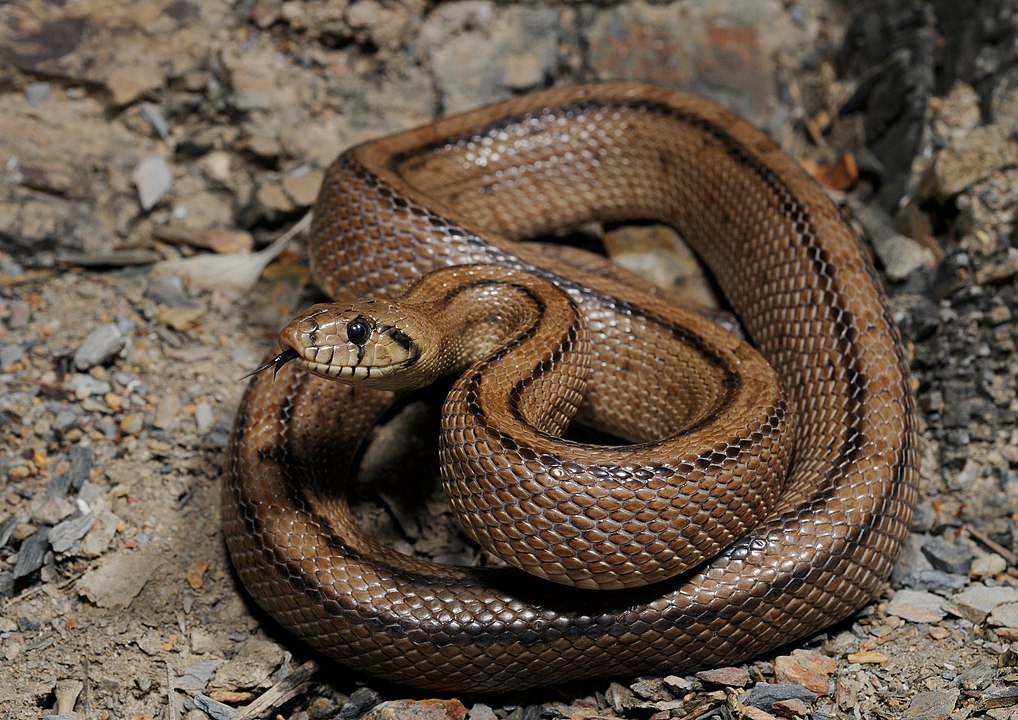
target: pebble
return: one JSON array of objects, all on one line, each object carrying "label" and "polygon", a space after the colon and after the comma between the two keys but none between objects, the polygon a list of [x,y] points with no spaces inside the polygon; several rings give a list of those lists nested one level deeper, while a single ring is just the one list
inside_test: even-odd
[{"label": "pebble", "polygon": [[887,613],[914,622],[927,623],[938,622],[944,618],[948,610],[948,603],[941,597],[928,592],[905,589],[896,592],[887,607]]},{"label": "pebble", "polygon": [[989,615],[988,620],[991,625],[1018,629],[1018,602],[1006,602],[995,607]]},{"label": "pebble", "polygon": [[198,694],[193,697],[193,701],[196,707],[202,711],[213,720],[234,720],[240,715],[240,711],[203,694]]},{"label": "pebble", "polygon": [[9,304],[9,316],[7,322],[8,329],[18,329],[27,326],[31,318],[31,305],[27,302],[23,300],[12,300]]},{"label": "pebble", "polygon": [[704,682],[730,687],[746,687],[750,682],[750,676],[748,670],[738,667],[724,667],[695,673],[696,678]]},{"label": "pebble", "polygon": [[49,534],[50,545],[55,553],[65,553],[72,549],[78,541],[88,533],[96,522],[96,517],[92,512],[74,515],[53,527]]},{"label": "pebble", "polygon": [[12,574],[14,581],[30,575],[42,567],[48,547],[48,528],[42,527],[30,536],[23,540],[19,548],[17,560]]},{"label": "pebble", "polygon": [[968,577],[944,572],[940,570],[928,569],[908,573],[898,584],[916,590],[949,591],[958,590],[968,585],[970,581]]},{"label": "pebble", "polygon": [[79,370],[84,371],[94,366],[104,364],[110,361],[126,347],[127,338],[116,323],[108,323],[95,328],[88,335],[75,353],[73,358],[74,366]]},{"label": "pebble", "polygon": [[963,547],[957,543],[951,542],[941,537],[934,537],[922,544],[923,553],[934,567],[944,572],[960,575],[967,575],[971,566],[974,555],[971,549]]},{"label": "pebble", "polygon": [[164,396],[158,403],[153,421],[154,426],[161,429],[172,429],[178,421],[182,406],[179,396],[173,393]]},{"label": "pebble", "polygon": [[146,553],[121,550],[105,556],[97,567],[84,575],[76,582],[76,590],[96,605],[103,608],[122,609],[128,607],[148,582],[155,569],[156,565]]},{"label": "pebble", "polygon": [[951,597],[951,604],[955,612],[960,616],[976,624],[981,624],[997,606],[1007,603],[1018,602],[1018,588],[1008,587],[991,587],[980,583],[975,584]]},{"label": "pebble", "polygon": [[185,692],[199,692],[205,689],[216,672],[223,664],[223,660],[215,659],[209,659],[190,664],[179,677],[175,678],[174,687]]},{"label": "pebble", "polygon": [[466,716],[466,709],[460,701],[454,700],[429,699],[420,701],[408,700],[399,700],[384,702],[374,706],[362,716],[363,720],[463,720]]},{"label": "pebble", "polygon": [[974,578],[991,577],[1004,572],[1007,568],[1007,562],[1001,555],[994,553],[982,555],[974,560],[969,571],[969,576]]},{"label": "pebble", "polygon": [[169,165],[162,156],[153,154],[145,157],[136,167],[132,175],[132,179],[138,191],[139,201],[144,211],[152,209],[166,194],[172,188],[173,178]]},{"label": "pebble", "polygon": [[776,657],[774,663],[774,678],[777,683],[791,683],[800,685],[819,695],[827,695],[830,690],[831,675],[837,670],[837,660],[815,651],[810,650],[796,649],[789,655]]},{"label": "pebble", "polygon": [[84,688],[84,684],[80,680],[74,679],[63,679],[56,682],[54,693],[56,697],[56,709],[59,714],[72,712],[80,694]]},{"label": "pebble", "polygon": [[212,407],[207,401],[201,401],[196,403],[194,416],[198,432],[204,434],[211,428],[214,421],[214,416]]},{"label": "pebble", "polygon": [[779,700],[772,703],[771,709],[777,716],[791,718],[808,716],[809,712],[809,706],[801,700],[796,698],[791,698],[786,700]]},{"label": "pebble", "polygon": [[31,82],[26,88],[26,97],[31,108],[38,108],[50,95],[52,87],[51,83],[47,82]]},{"label": "pebble", "polygon": [[773,684],[758,682],[752,689],[746,702],[750,705],[765,710],[769,710],[774,702],[781,700],[796,699],[810,704],[816,701],[817,695],[803,686],[792,683],[779,683]]},{"label": "pebble", "polygon": [[20,361],[25,355],[25,350],[20,344],[8,344],[0,347],[0,367],[6,367],[11,366]]},{"label": "pebble", "polygon": [[946,720],[954,710],[960,694],[958,688],[948,690],[935,690],[918,692],[912,699],[904,715],[907,718],[922,718],[922,720]]},{"label": "pebble", "polygon": [[168,137],[170,130],[169,125],[164,116],[161,110],[156,104],[149,102],[143,102],[138,105],[140,114],[149,124],[161,139]]},{"label": "pebble", "polygon": [[83,373],[73,373],[70,379],[66,384],[66,388],[74,394],[77,399],[83,400],[92,396],[100,395],[104,395],[112,390],[111,386],[108,382],[94,378],[90,375]]},{"label": "pebble", "polygon": [[252,637],[245,642],[236,655],[219,668],[211,685],[212,689],[239,690],[255,689],[266,682],[275,670],[281,666],[285,660],[285,652],[279,644],[257,637]]},{"label": "pebble", "polygon": [[491,707],[483,703],[475,703],[469,710],[467,713],[468,720],[497,720],[498,717]]},{"label": "pebble", "polygon": [[354,720],[362,715],[377,704],[381,702],[381,697],[376,691],[363,687],[356,690],[350,695],[349,699],[340,710],[337,716],[337,720]]}]

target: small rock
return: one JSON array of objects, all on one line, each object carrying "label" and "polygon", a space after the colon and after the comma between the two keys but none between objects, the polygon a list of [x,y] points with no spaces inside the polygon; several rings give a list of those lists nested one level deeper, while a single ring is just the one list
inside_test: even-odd
[{"label": "small rock", "polygon": [[913,622],[930,623],[941,621],[947,613],[948,605],[944,599],[931,593],[907,589],[897,591],[887,607],[887,613]]},{"label": "small rock", "polygon": [[48,82],[32,82],[26,88],[26,97],[30,106],[35,109],[44,102],[50,95],[52,85]]},{"label": "small rock", "polygon": [[77,399],[82,400],[95,395],[104,395],[112,390],[108,382],[94,378],[90,375],[83,373],[73,373],[70,379],[66,384],[67,389],[73,393]]},{"label": "small rock", "polygon": [[1018,629],[1018,602],[1009,602],[996,606],[990,614],[988,620],[991,625]]},{"label": "small rock", "polygon": [[907,718],[921,718],[925,720],[946,720],[953,711],[960,694],[959,689],[949,689],[951,690],[924,691],[916,693],[903,716]]},{"label": "small rock", "polygon": [[945,572],[961,575],[967,575],[970,568],[974,554],[971,550],[960,545],[949,541],[941,537],[934,537],[924,543],[922,547],[923,553],[935,568]]},{"label": "small rock", "polygon": [[1011,136],[1010,129],[1007,124],[977,127],[949,144],[940,152],[934,164],[934,190],[939,199],[947,199],[994,172],[1013,164],[1018,156],[1018,148]]},{"label": "small rock", "polygon": [[27,302],[23,300],[14,300],[9,303],[9,315],[7,324],[10,329],[16,329],[27,326],[31,318],[31,305]]},{"label": "small rock", "polygon": [[929,569],[910,573],[903,577],[900,585],[916,590],[926,590],[946,592],[960,590],[969,584],[969,578],[962,575],[957,575],[933,569]]},{"label": "small rock", "polygon": [[983,584],[974,584],[969,588],[954,595],[950,599],[953,610],[960,616],[976,624],[981,624],[997,606],[1007,603],[1018,602],[1018,588],[1008,587],[989,587]]},{"label": "small rock", "polygon": [[116,534],[118,526],[121,521],[119,517],[108,510],[104,510],[96,515],[96,521],[81,543],[80,552],[84,557],[98,557],[105,553]]},{"label": "small rock", "polygon": [[64,679],[56,682],[54,693],[56,697],[56,709],[58,714],[68,713],[74,711],[74,706],[84,686],[80,680],[72,679]]},{"label": "small rock", "polygon": [[466,709],[459,700],[453,700],[428,699],[419,701],[407,700],[399,700],[384,702],[375,706],[361,717],[365,720],[463,720],[466,716]]},{"label": "small rock", "polygon": [[358,689],[351,694],[347,703],[340,709],[337,720],[354,720],[362,715],[381,701],[380,695],[371,689],[362,687]]},{"label": "small rock", "polygon": [[245,642],[238,653],[217,671],[211,687],[215,689],[233,690],[258,688],[267,682],[270,676],[285,660],[285,653],[279,645],[270,641],[255,637]]},{"label": "small rock", "polygon": [[225,662],[218,659],[210,659],[195,663],[187,667],[182,675],[176,678],[174,684],[174,688],[186,692],[200,692],[204,690],[218,669]]},{"label": "small rock", "polygon": [[1018,687],[1012,687],[1003,690],[999,690],[987,693],[983,696],[982,706],[987,709],[1004,708],[1012,707],[1018,705]]},{"label": "small rock", "polygon": [[750,677],[749,672],[745,668],[733,667],[726,667],[703,671],[694,674],[696,678],[704,682],[731,687],[746,687],[750,682]]},{"label": "small rock", "polygon": [[816,701],[817,695],[801,685],[790,683],[782,683],[772,684],[759,682],[751,689],[747,703],[755,707],[765,710],[769,710],[774,702],[781,700],[796,699],[810,704]]},{"label": "small rock", "polygon": [[774,675],[776,682],[798,684],[819,695],[827,695],[830,690],[830,677],[837,669],[837,660],[815,651],[798,649],[789,655],[776,657],[774,663]]},{"label": "small rock", "polygon": [[14,580],[30,575],[42,567],[48,546],[48,528],[43,527],[21,542],[17,559],[12,575]]},{"label": "small rock", "polygon": [[9,344],[0,347],[0,367],[9,367],[20,361],[25,355],[25,350],[20,344]]},{"label": "small rock", "polygon": [[143,102],[139,104],[139,110],[141,115],[149,124],[160,138],[165,139],[169,134],[170,130],[169,125],[158,106],[153,103],[147,102]]},{"label": "small rock", "polygon": [[630,689],[639,697],[645,700],[656,702],[665,702],[673,699],[672,695],[665,686],[663,682],[660,678],[650,678],[639,680],[630,685]]},{"label": "small rock", "polygon": [[31,516],[34,523],[41,525],[54,525],[68,517],[75,511],[75,506],[64,497],[44,497],[33,500],[31,504]]},{"label": "small rock", "polygon": [[77,591],[98,606],[103,608],[122,609],[128,607],[148,582],[157,565],[147,553],[122,550],[106,556],[98,567],[82,576],[76,584]]},{"label": "small rock", "polygon": [[781,717],[793,718],[798,717],[807,717],[809,713],[809,707],[802,701],[795,698],[775,701],[771,706],[771,710],[777,715]]},{"label": "small rock", "polygon": [[169,165],[163,157],[154,154],[148,156],[141,161],[132,174],[132,179],[137,188],[142,209],[148,211],[158,203],[172,187],[173,177]]},{"label": "small rock", "polygon": [[174,427],[179,419],[182,405],[180,398],[175,393],[171,393],[164,396],[158,403],[153,423],[157,428],[164,429],[170,429]]},{"label": "small rock", "polygon": [[107,323],[92,330],[75,353],[73,360],[76,368],[83,371],[97,365],[103,364],[113,359],[125,347],[127,339],[115,323]]},{"label": "small rock", "polygon": [[200,709],[213,720],[233,720],[239,716],[240,711],[203,694],[194,695],[193,701],[196,707]]},{"label": "small rock", "polygon": [[888,661],[888,655],[872,650],[868,650],[849,654],[846,659],[851,663],[856,664],[882,664]]},{"label": "small rock", "polygon": [[65,553],[72,549],[77,542],[87,534],[96,522],[96,516],[90,512],[73,516],[53,527],[49,535],[50,544],[55,553]]},{"label": "small rock", "polygon": [[467,714],[467,720],[497,720],[497,716],[491,707],[482,703],[475,703],[469,710]]},{"label": "small rock", "polygon": [[969,576],[974,578],[991,577],[996,575],[1005,571],[1007,567],[1007,561],[1001,556],[995,553],[986,554],[978,557],[973,561],[969,571]]},{"label": "small rock", "polygon": [[208,402],[202,401],[195,404],[195,422],[199,433],[205,434],[212,426],[214,419],[213,411],[211,406]]}]

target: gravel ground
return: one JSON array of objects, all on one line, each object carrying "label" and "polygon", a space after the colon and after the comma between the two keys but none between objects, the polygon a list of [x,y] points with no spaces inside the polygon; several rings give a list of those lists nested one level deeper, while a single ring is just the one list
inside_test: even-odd
[{"label": "gravel ground", "polygon": [[[0,4],[0,544],[0,718],[395,718],[534,720],[538,718],[1006,718],[1018,716],[1018,437],[1015,358],[1018,299],[1018,2],[773,0],[528,4],[490,2],[209,0],[47,3]],[[910,350],[922,415],[922,495],[911,539],[885,593],[856,617],[820,636],[741,666],[679,677],[603,680],[511,696],[428,698],[315,657],[257,611],[234,578],[219,530],[219,473],[244,374],[256,365],[291,312],[315,298],[299,240],[277,254],[250,255],[305,216],[328,161],[352,143],[546,84],[612,78],[645,80],[706,94],[765,128],[827,186],[870,242]],[[408,490],[395,481],[388,449],[399,444],[418,467],[434,468],[431,408],[415,403],[380,433],[366,458],[358,508],[365,524],[395,547],[450,563],[478,560],[427,482]],[[621,256],[665,285],[704,288],[688,258],[668,265],[631,251]],[[607,246],[672,244],[668,231],[643,228],[617,231],[604,239]]]}]

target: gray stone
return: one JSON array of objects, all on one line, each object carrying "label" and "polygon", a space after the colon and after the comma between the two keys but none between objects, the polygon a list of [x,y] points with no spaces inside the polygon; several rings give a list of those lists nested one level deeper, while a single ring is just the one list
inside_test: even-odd
[{"label": "gray stone", "polygon": [[982,555],[974,559],[969,572],[970,576],[975,578],[986,577],[991,577],[1005,571],[1007,567],[1007,562],[1001,555],[994,553]]},{"label": "gray stone", "polygon": [[770,684],[761,682],[756,684],[750,692],[747,704],[768,711],[773,703],[780,700],[797,699],[810,704],[817,699],[817,695],[803,686],[793,683],[782,683]]},{"label": "gray stone", "polygon": [[7,366],[12,365],[20,361],[25,356],[25,350],[20,344],[8,344],[0,347],[0,366]]},{"label": "gray stone", "polygon": [[222,660],[213,659],[197,662],[187,667],[182,675],[176,678],[174,684],[174,688],[187,692],[199,692],[205,689],[219,667],[223,664]]},{"label": "gray stone", "polygon": [[1009,602],[996,606],[990,614],[988,620],[991,625],[1018,629],[1018,602]]},{"label": "gray stone", "polygon": [[47,82],[32,82],[26,88],[26,97],[31,108],[38,108],[50,95],[52,87],[51,83]]},{"label": "gray stone", "polygon": [[973,585],[967,589],[951,597],[951,605],[957,614],[977,624],[983,622],[996,607],[1004,604],[1018,602],[1018,588],[1008,587],[990,587],[980,583]]},{"label": "gray stone", "polygon": [[139,201],[143,209],[147,211],[154,207],[172,187],[173,179],[172,173],[168,164],[164,158],[158,155],[153,154],[144,158],[137,166],[132,174],[132,179],[138,191]]},{"label": "gray stone", "polygon": [[80,373],[74,373],[66,384],[66,387],[80,400],[95,395],[102,395],[111,391],[112,388],[108,382],[94,378],[88,374]]},{"label": "gray stone", "polygon": [[934,537],[924,543],[922,547],[923,553],[934,567],[945,572],[962,575],[967,575],[971,566],[974,553],[969,549],[940,537]]},{"label": "gray stone", "polygon": [[905,589],[895,593],[887,608],[888,613],[913,622],[930,623],[939,621],[947,614],[948,604],[944,599],[931,593]]},{"label": "gray stone", "polygon": [[239,716],[240,712],[236,709],[202,694],[198,694],[193,697],[193,701],[196,707],[201,710],[214,720],[233,720]]},{"label": "gray stone", "polygon": [[75,353],[73,360],[76,368],[83,371],[95,366],[108,362],[121,352],[126,345],[127,339],[116,323],[107,323],[93,329],[88,335]]},{"label": "gray stone", "polygon": [[946,720],[954,709],[960,694],[958,688],[939,691],[921,691],[914,696],[903,716],[909,718],[921,718],[925,720]]},{"label": "gray stone", "polygon": [[139,110],[142,116],[149,124],[157,134],[161,138],[165,139],[169,134],[169,125],[158,106],[153,103],[147,102],[142,102],[139,106]]},{"label": "gray stone", "polygon": [[50,544],[54,552],[59,553],[69,552],[80,539],[84,537],[96,522],[96,516],[90,512],[73,516],[61,522],[52,528],[49,535]]},{"label": "gray stone", "polygon": [[42,567],[48,547],[48,536],[49,528],[44,527],[39,529],[21,543],[13,573],[14,580],[30,575]]},{"label": "gray stone", "polygon": [[912,572],[903,577],[900,584],[914,590],[937,591],[955,591],[966,587],[970,581],[968,577],[932,569]]}]

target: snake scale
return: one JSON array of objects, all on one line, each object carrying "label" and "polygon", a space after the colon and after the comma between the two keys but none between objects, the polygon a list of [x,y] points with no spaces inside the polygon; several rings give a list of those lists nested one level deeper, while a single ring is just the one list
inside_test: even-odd
[{"label": "snake scale", "polygon": [[[341,155],[328,170],[315,209],[309,248],[315,280],[332,298],[392,297],[443,273],[460,275],[417,292],[451,296],[450,283],[477,288],[504,275],[518,297],[550,285],[585,319],[588,386],[562,409],[541,408],[534,428],[478,435],[446,420],[442,453],[520,484],[495,488],[496,503],[459,498],[459,504],[493,517],[533,506],[547,515],[508,531],[468,519],[468,532],[486,545],[512,545],[532,553],[512,562],[578,588],[531,577],[513,568],[444,567],[385,548],[358,529],[344,498],[350,460],[396,394],[324,380],[287,363],[253,377],[238,412],[223,489],[224,532],[235,567],[254,600],[294,634],[342,663],[395,681],[432,690],[494,692],[600,676],[676,673],[733,663],[810,635],[851,614],[880,591],[906,535],[916,495],[918,459],[915,408],[903,345],[865,250],[822,189],[766,136],[732,114],[700,98],[663,88],[621,83],[542,90],[356,147]],[[672,224],[707,264],[770,371],[724,333],[609,271],[593,271],[581,260],[517,241],[582,222],[635,219]],[[521,418],[542,402],[544,359],[565,355],[579,339],[559,335],[510,391],[469,369],[460,413]],[[573,413],[634,444],[602,447],[552,437]],[[643,586],[628,587],[647,558],[631,544],[663,526],[681,541],[679,549],[659,551]],[[676,492],[702,502],[689,522],[671,519]],[[587,517],[563,531],[547,529],[569,504],[584,507]],[[561,549],[563,541],[594,567],[588,571]],[[676,434],[693,442],[689,451],[660,438]],[[743,408],[746,393],[763,403],[762,411]],[[649,512],[632,504],[655,489]],[[361,342],[363,328],[349,320],[347,335]],[[755,477],[782,474],[773,491]],[[713,525],[720,534],[704,541],[698,530]],[[515,345],[531,335],[523,319]],[[554,312],[538,302],[538,319]],[[464,327],[484,325],[484,313]]]}]

